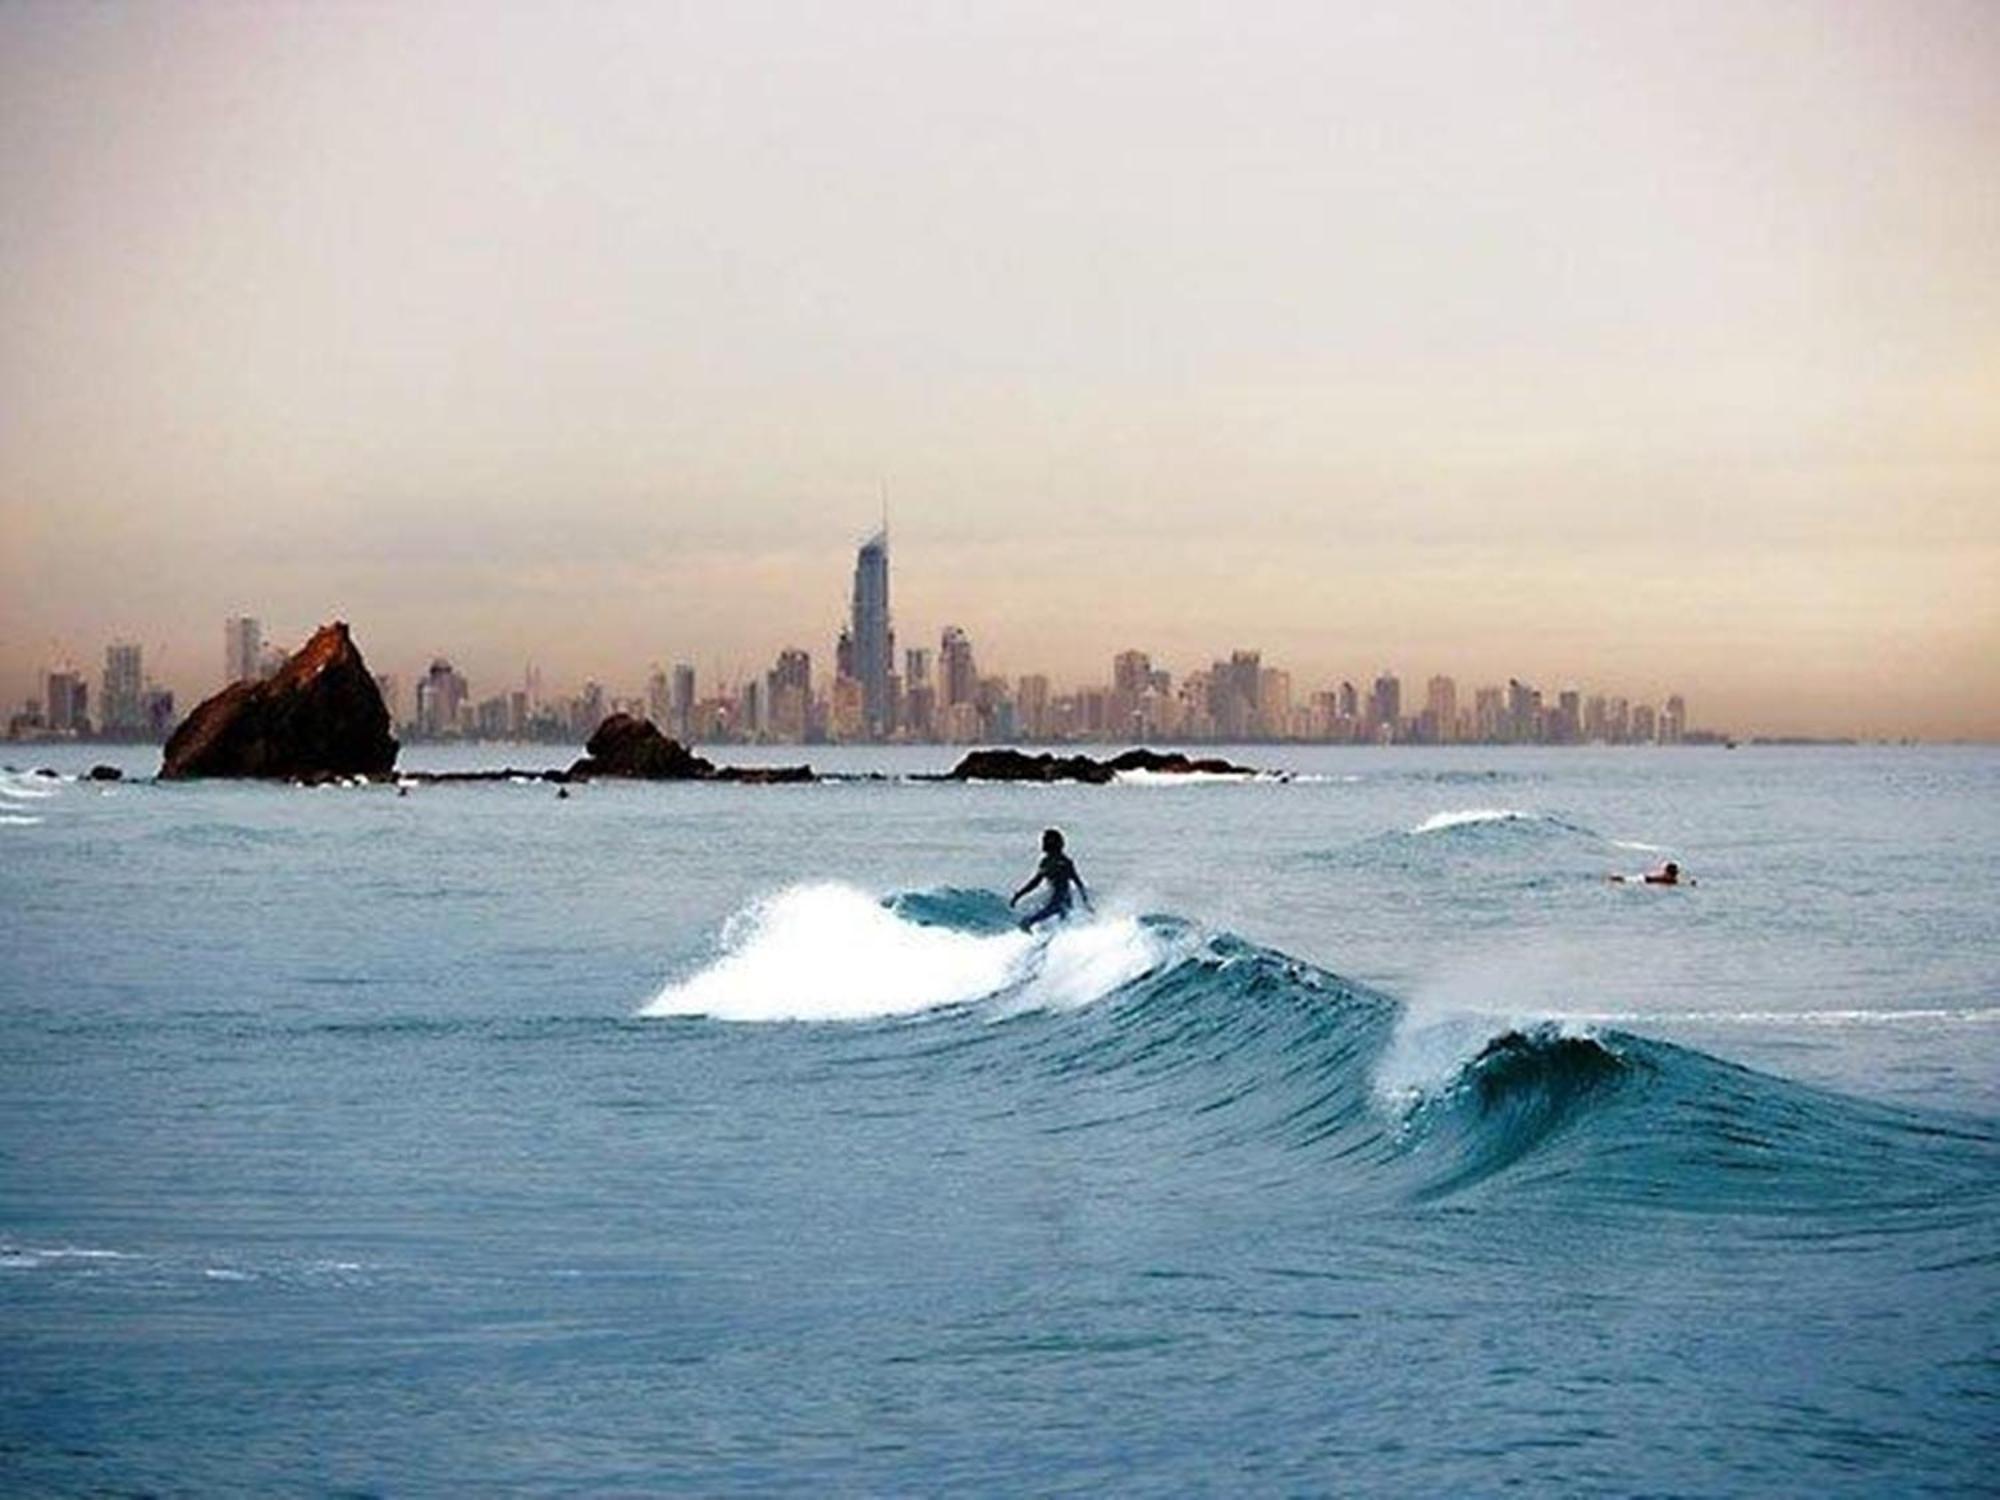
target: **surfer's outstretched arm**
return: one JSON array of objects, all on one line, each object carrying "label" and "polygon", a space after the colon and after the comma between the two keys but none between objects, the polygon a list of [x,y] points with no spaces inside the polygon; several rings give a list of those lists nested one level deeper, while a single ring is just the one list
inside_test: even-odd
[{"label": "surfer's outstretched arm", "polygon": [[1017,904],[1044,881],[1045,876],[1039,872],[1011,896],[1009,902],[1010,907]]},{"label": "surfer's outstretched arm", "polygon": [[1085,907],[1094,910],[1094,905],[1082,878],[1080,874],[1072,865],[1071,872],[1077,892]]}]

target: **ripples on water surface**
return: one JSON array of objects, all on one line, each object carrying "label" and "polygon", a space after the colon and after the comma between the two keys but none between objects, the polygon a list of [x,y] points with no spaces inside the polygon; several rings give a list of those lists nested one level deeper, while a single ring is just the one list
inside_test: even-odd
[{"label": "ripples on water surface", "polygon": [[[458,786],[413,790],[83,784],[8,772],[0,787],[0,1482],[9,1491],[1086,1491],[1986,1492],[2000,1411],[2000,936],[1994,923],[2000,760],[1992,751],[1283,752],[1291,783],[970,788],[869,782],[807,787]],[[1064,826],[1102,912],[1038,945],[1012,931],[1004,905],[1048,822]],[[1701,882],[1668,892],[1606,881],[1674,856]],[[941,754],[819,754],[840,769],[929,769]],[[529,761],[519,750],[418,753],[418,763]],[[103,754],[12,751],[72,772]]]}]

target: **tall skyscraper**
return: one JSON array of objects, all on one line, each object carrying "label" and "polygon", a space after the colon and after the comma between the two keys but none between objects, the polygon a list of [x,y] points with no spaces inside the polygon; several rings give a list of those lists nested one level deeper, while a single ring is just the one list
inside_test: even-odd
[{"label": "tall skyscraper", "polygon": [[1458,694],[1456,681],[1451,676],[1437,675],[1428,680],[1426,693],[1424,737],[1433,743],[1449,743],[1457,739],[1458,711]]},{"label": "tall skyscraper", "polygon": [[1681,743],[1685,735],[1687,726],[1687,712],[1684,698],[1678,693],[1667,698],[1658,722],[1659,742],[1669,744]]},{"label": "tall skyscraper", "polygon": [[1553,724],[1547,737],[1553,742],[1571,744],[1579,742],[1582,737],[1582,720],[1581,697],[1579,689],[1570,688],[1559,690]]},{"label": "tall skyscraper", "polygon": [[107,647],[102,684],[101,718],[103,730],[113,734],[133,734],[145,730],[143,694],[142,651],[137,643],[116,642]]},{"label": "tall skyscraper", "polygon": [[937,695],[931,676],[931,652],[926,648],[917,647],[905,651],[904,701],[899,728],[907,737],[917,740],[926,740],[934,737]]},{"label": "tall skyscraper", "polygon": [[[1138,736],[1142,731],[1142,705],[1151,686],[1152,670],[1149,656],[1144,651],[1128,650],[1114,656],[1111,697],[1106,708],[1107,720],[1114,734]],[[1028,721],[1024,707],[1023,720]]]},{"label": "tall skyscraper", "polygon": [[692,739],[697,688],[695,668],[691,664],[679,663],[674,666],[672,680],[672,724],[669,733],[684,744]]},{"label": "tall skyscraper", "polygon": [[972,701],[977,688],[977,676],[972,645],[966,633],[958,626],[946,626],[942,633],[939,651],[940,705],[947,710]]},{"label": "tall skyscraper", "polygon": [[1376,678],[1370,694],[1368,719],[1371,737],[1385,741],[1393,741],[1401,735],[1402,706],[1400,681],[1391,671],[1385,670]]},{"label": "tall skyscraper", "polygon": [[417,728],[422,735],[433,738],[457,734],[460,729],[460,716],[469,692],[467,681],[445,658],[436,658],[416,686],[416,710]]},{"label": "tall skyscraper", "polygon": [[1260,652],[1252,650],[1233,651],[1229,660],[1215,662],[1208,673],[1208,711],[1213,733],[1226,740],[1239,741],[1251,738],[1255,733],[1262,669]]},{"label": "tall skyscraper", "polygon": [[1253,726],[1260,738],[1282,739],[1290,733],[1293,708],[1293,687],[1290,673],[1280,668],[1267,667],[1261,669],[1259,676],[1257,706]]},{"label": "tall skyscraper", "polygon": [[781,740],[796,743],[807,738],[810,721],[812,687],[810,654],[801,649],[792,648],[780,651],[773,669],[766,675],[764,731]]},{"label": "tall skyscraper", "polygon": [[1510,678],[1507,687],[1507,719],[1506,738],[1515,743],[1534,743],[1540,741],[1542,729],[1542,696],[1539,690],[1517,679]]},{"label": "tall skyscraper", "polygon": [[646,684],[647,717],[664,733],[671,733],[671,712],[672,704],[669,678],[662,668],[656,665],[650,671]]},{"label": "tall skyscraper", "polygon": [[894,638],[890,609],[888,534],[886,529],[875,534],[859,548],[854,575],[850,631],[853,655],[853,675],[861,684],[863,733],[870,739],[885,739],[893,728],[893,699],[891,679],[894,669]]},{"label": "tall skyscraper", "polygon": [[1028,674],[1019,679],[1016,695],[1017,715],[1017,728],[1027,739],[1040,740],[1047,738],[1049,734],[1048,716],[1051,696],[1049,678],[1042,674]]},{"label": "tall skyscraper", "polygon": [[1129,695],[1135,700],[1143,695],[1151,685],[1152,668],[1149,654],[1138,650],[1126,650],[1113,658],[1113,691]]},{"label": "tall skyscraper", "polygon": [[66,669],[47,671],[44,681],[45,722],[49,730],[58,733],[87,735],[90,730],[87,686],[80,672]]},{"label": "tall skyscraper", "polygon": [[1489,743],[1503,740],[1509,722],[1506,695],[1499,686],[1484,686],[1476,689],[1474,699],[1473,732],[1478,740]]},{"label": "tall skyscraper", "polygon": [[165,740],[176,726],[175,700],[172,691],[162,687],[154,686],[146,689],[142,698],[142,710],[146,735],[155,740]]},{"label": "tall skyscraper", "polygon": [[231,617],[225,621],[224,653],[225,657],[224,680],[226,685],[245,680],[254,680],[260,675],[263,640],[260,622],[254,617]]}]

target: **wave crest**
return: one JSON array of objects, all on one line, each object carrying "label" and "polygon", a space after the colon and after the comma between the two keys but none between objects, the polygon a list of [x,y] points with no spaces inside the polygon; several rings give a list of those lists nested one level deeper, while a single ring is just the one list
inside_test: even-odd
[{"label": "wave crest", "polygon": [[[1003,1108],[1046,1112],[1049,1130],[1141,1129],[1155,1134],[1163,1159],[1219,1152],[1249,1159],[1270,1180],[1358,1201],[1385,1195],[1423,1201],[1488,1190],[1551,1197],[1568,1211],[1673,1208],[1712,1213],[1775,1213],[1807,1208],[1835,1231],[1846,1214],[1994,1202],[2000,1136],[1991,1125],[1873,1105],[1752,1072],[1671,1043],[1569,1023],[1449,1015],[1413,1026],[1399,1002],[1277,951],[1167,917],[1099,916],[1037,939],[1014,930],[1006,903],[989,891],[945,889],[880,899],[846,884],[789,886],[744,909],[724,925],[717,956],[663,989],[642,1013],[731,1021],[857,1021],[931,1013],[936,1028],[972,1027],[1032,1009],[1042,1021],[983,1032],[977,1086],[1000,1094]],[[912,1025],[867,1038],[956,1090],[965,1052]]]},{"label": "wave crest", "polygon": [[1004,903],[988,892],[951,891],[881,900],[852,886],[832,882],[790,886],[750,905],[724,923],[718,957],[690,977],[669,984],[641,1010],[646,1016],[703,1016],[731,1022],[857,1021],[909,1015],[988,1000],[1005,1001],[1005,1010],[1060,1009],[1088,1004],[1146,975],[1167,960],[1175,944],[1160,927],[1131,916],[1108,916],[1063,926],[1043,939],[1015,930]]}]

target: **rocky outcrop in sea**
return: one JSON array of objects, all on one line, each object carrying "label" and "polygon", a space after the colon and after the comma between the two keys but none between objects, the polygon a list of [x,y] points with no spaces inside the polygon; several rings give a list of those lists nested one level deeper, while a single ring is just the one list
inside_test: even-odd
[{"label": "rocky outcrop in sea", "polygon": [[279,778],[314,780],[346,776],[379,777],[392,771],[399,748],[381,694],[344,622],[325,624],[267,680],[236,682],[198,705],[165,745],[160,779],[225,778]]},{"label": "rocky outcrop in sea", "polygon": [[1192,758],[1180,752],[1158,752],[1142,747],[1128,750],[1102,761],[1086,755],[1059,756],[1046,752],[1034,754],[1012,749],[983,749],[972,751],[940,779],[962,781],[1055,782],[1066,781],[1106,785],[1123,772],[1141,772],[1163,775],[1189,774],[1251,776],[1258,772],[1217,757]]},{"label": "rocky outcrop in sea", "polygon": [[775,783],[810,782],[817,779],[809,766],[759,767],[719,767],[661,732],[651,720],[617,712],[602,721],[585,746],[586,756],[573,763],[568,772],[570,780],[585,781],[602,776],[635,779]]}]

